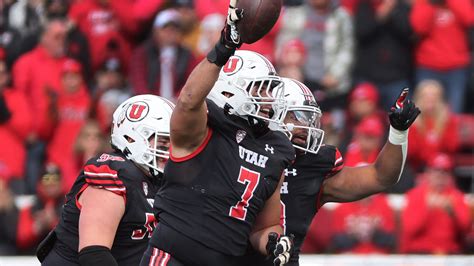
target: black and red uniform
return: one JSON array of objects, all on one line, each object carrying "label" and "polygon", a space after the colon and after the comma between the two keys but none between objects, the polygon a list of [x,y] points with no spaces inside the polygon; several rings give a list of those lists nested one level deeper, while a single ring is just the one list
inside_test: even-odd
[{"label": "black and red uniform", "polygon": [[128,159],[121,153],[112,153],[93,158],[88,161],[66,197],[66,202],[63,207],[59,223],[54,231],[57,238],[53,248],[42,265],[79,265],[78,258],[78,248],[79,242],[78,227],[81,208],[78,199],[81,193],[89,186],[105,189],[122,197],[125,202],[125,212],[117,229],[111,252],[118,265],[138,265],[157,222],[153,213],[153,198],[158,189],[158,178],[148,177],[138,166]]},{"label": "black and red uniform", "polygon": [[[299,265],[299,253],[312,220],[321,205],[320,200],[323,190],[322,185],[324,180],[338,173],[343,167],[343,158],[339,151],[335,146],[323,145],[317,154],[308,153],[298,154],[294,163],[284,171],[285,175],[285,179],[281,189],[281,198],[282,210],[281,223],[286,235],[292,234],[295,236],[290,261],[285,265],[290,265],[294,266]],[[267,259],[254,251],[250,251],[246,256],[242,265],[254,265],[256,266],[273,265],[273,259]]]},{"label": "black and red uniform", "polygon": [[276,189],[283,171],[295,157],[294,149],[286,136],[280,132],[268,131],[256,136],[246,120],[240,117],[229,115],[211,101],[207,101],[208,113],[208,133],[204,142],[194,153],[182,158],[170,157],[164,172],[164,183],[155,198],[155,206],[160,222],[150,242],[150,246],[140,265],[147,265],[154,259],[153,250],[157,256],[163,251],[185,265],[233,265],[238,262],[236,257],[245,254],[251,230],[257,216]]}]

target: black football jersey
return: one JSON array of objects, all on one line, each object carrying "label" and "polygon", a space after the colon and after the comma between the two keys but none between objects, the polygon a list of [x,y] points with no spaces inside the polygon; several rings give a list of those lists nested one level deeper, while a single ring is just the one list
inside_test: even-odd
[{"label": "black football jersey", "polygon": [[136,165],[120,153],[112,153],[93,158],[88,161],[79,175],[72,188],[66,196],[66,202],[63,207],[59,223],[55,229],[59,248],[55,248],[57,252],[72,260],[77,262],[79,241],[78,234],[78,226],[81,207],[77,197],[89,186],[102,188],[122,196],[126,202],[124,214],[118,226],[111,252],[119,265],[138,265],[145,250],[157,222],[153,213],[153,205],[154,197],[158,189],[158,179],[146,176]]},{"label": "black football jersey", "polygon": [[[281,200],[282,210],[281,221],[285,234],[292,234],[295,236],[294,241],[294,246],[291,255],[290,261],[287,265],[300,265],[298,264],[300,250],[312,220],[320,206],[319,198],[322,192],[322,184],[325,179],[331,177],[343,168],[343,159],[338,149],[333,146],[323,145],[317,154],[308,153],[302,154],[298,154],[293,164],[284,170],[285,179],[281,189]],[[267,259],[257,252],[250,249],[243,259],[242,265],[268,266],[273,265],[272,259]]]},{"label": "black football jersey", "polygon": [[208,109],[208,134],[203,144],[192,154],[183,158],[170,158],[165,168],[164,175],[164,182],[155,199],[155,205],[161,223],[172,228],[177,231],[209,248],[231,256],[241,256],[245,252],[252,226],[256,217],[269,197],[275,192],[283,171],[295,157],[294,149],[286,136],[280,132],[269,131],[260,136],[254,136],[248,124],[242,118],[228,115],[211,101],[207,101]]},{"label": "black football jersey", "polygon": [[294,251],[292,255],[291,261],[298,261],[298,255],[308,229],[316,213],[320,206],[319,197],[321,196],[323,179],[331,177],[343,168],[343,159],[338,149],[333,146],[323,145],[317,154],[307,153],[298,156],[293,165],[285,169],[285,179],[281,189],[282,218],[281,223],[283,227],[285,234],[294,234]]}]

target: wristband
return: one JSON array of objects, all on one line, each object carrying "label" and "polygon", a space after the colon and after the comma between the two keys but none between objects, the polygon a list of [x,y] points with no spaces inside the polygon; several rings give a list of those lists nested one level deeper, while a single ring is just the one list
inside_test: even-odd
[{"label": "wristband", "polygon": [[398,130],[390,126],[389,134],[388,139],[391,144],[397,145],[401,145],[406,144],[406,143],[408,140],[408,129],[403,131]]},{"label": "wristband", "polygon": [[207,59],[209,62],[221,67],[225,65],[230,57],[234,54],[235,50],[235,48],[229,48],[225,46],[222,42],[218,42],[214,47],[207,55]]},{"label": "wristband", "polygon": [[408,137],[408,129],[403,131],[398,130],[390,126],[388,141],[392,144],[401,146],[402,152],[402,162],[400,172],[398,176],[397,183],[398,183],[401,177],[404,167],[407,155]]}]

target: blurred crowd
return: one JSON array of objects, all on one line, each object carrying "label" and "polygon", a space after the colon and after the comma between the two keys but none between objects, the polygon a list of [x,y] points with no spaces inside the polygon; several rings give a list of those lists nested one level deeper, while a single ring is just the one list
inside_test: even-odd
[{"label": "blurred crowd", "polygon": [[[410,130],[408,156],[402,181],[388,193],[404,193],[404,208],[395,210],[389,206],[386,195],[377,195],[358,202],[340,205],[333,209],[324,208],[317,214],[304,248],[308,252],[396,253],[447,254],[474,253],[474,200],[469,201],[474,189],[474,0],[285,0],[281,16],[269,34],[252,45],[244,44],[242,48],[257,51],[274,62],[280,75],[303,81],[314,93],[323,111],[322,126],[326,133],[325,142],[340,147],[347,166],[355,166],[373,162],[386,138],[388,126],[386,113],[404,86],[412,88],[412,97],[422,112]],[[38,242],[56,224],[65,193],[72,185],[82,164],[93,155],[110,150],[109,142],[111,114],[120,103],[132,95],[150,93],[174,100],[193,68],[214,45],[224,24],[229,0],[2,0],[0,4],[0,172],[0,255],[31,254]],[[25,194],[31,200],[24,204]]]}]

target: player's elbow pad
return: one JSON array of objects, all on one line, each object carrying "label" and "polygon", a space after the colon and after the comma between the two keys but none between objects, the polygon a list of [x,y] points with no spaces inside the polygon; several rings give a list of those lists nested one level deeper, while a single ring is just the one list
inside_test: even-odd
[{"label": "player's elbow pad", "polygon": [[111,266],[118,266],[118,265],[115,259],[112,255],[109,248],[102,246],[88,246],[84,248],[79,252],[79,265],[82,266],[106,266],[104,265]]}]

